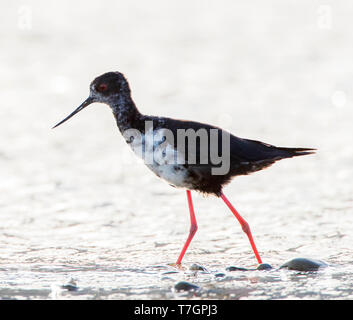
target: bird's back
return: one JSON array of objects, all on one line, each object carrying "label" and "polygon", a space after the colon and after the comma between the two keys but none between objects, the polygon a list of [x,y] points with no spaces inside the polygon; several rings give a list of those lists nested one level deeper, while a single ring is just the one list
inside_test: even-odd
[{"label": "bird's back", "polygon": [[[246,175],[261,170],[271,165],[278,160],[313,153],[313,149],[305,148],[288,148],[278,147],[254,140],[240,138],[218,127],[198,122],[159,117],[144,116],[138,128],[145,133],[142,123],[149,121],[155,137],[158,136],[157,141],[153,141],[155,145],[161,145],[163,141],[168,147],[169,156],[174,157],[176,161],[182,160],[182,163],[158,165],[149,165],[150,169],[162,178],[177,186],[185,187],[207,193],[220,194],[222,187],[230,181],[236,175]],[[171,137],[167,136],[167,141],[161,139],[167,130],[171,133]],[[163,149],[158,157],[168,156]],[[184,137],[184,141],[180,141],[180,137]],[[223,165],[228,161],[228,167]],[[180,142],[184,142],[181,149]],[[222,172],[222,165],[226,170]]]},{"label": "bird's back", "polygon": [[[249,162],[254,163],[261,161],[274,161],[286,158],[310,154],[312,154],[315,149],[309,148],[297,148],[277,147],[270,144],[255,140],[241,138],[234,135],[225,130],[215,126],[198,122],[192,121],[179,120],[168,118],[162,118],[165,126],[173,131],[174,136],[177,136],[177,129],[187,130],[191,128],[197,132],[198,130],[202,129],[206,131],[210,139],[211,135],[211,130],[217,130],[217,144],[212,144],[209,138],[208,148],[210,152],[214,148],[216,148],[218,153],[222,153],[222,138],[228,135],[229,137],[229,150],[232,163],[236,164]],[[195,151],[196,153],[200,153],[200,147],[203,144],[197,143]],[[185,147],[189,147],[187,143]]]}]

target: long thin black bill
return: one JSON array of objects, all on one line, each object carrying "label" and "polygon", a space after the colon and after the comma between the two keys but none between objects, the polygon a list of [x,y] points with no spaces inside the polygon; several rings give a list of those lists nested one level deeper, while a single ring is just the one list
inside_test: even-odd
[{"label": "long thin black bill", "polygon": [[68,120],[69,119],[89,105],[94,102],[94,99],[90,97],[88,97],[79,107],[68,116],[57,124],[51,129],[53,129],[57,127]]}]

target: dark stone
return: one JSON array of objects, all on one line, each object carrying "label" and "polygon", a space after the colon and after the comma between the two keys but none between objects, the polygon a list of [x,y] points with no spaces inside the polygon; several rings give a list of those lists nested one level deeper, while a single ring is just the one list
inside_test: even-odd
[{"label": "dark stone", "polygon": [[64,289],[68,290],[69,291],[77,291],[78,289],[78,287],[72,284],[68,284],[66,285],[62,285],[61,288]]},{"label": "dark stone", "polygon": [[272,268],[272,266],[268,264],[264,263],[260,264],[257,268],[257,270],[271,270]]},{"label": "dark stone", "polygon": [[227,271],[232,271],[230,272],[235,271],[249,271],[249,269],[232,266],[229,266],[231,267],[227,267],[226,270]]},{"label": "dark stone", "polygon": [[216,276],[215,277],[219,278],[227,276],[223,273],[218,273],[214,275]]},{"label": "dark stone", "polygon": [[326,267],[327,265],[326,263],[320,260],[317,260],[305,258],[295,258],[283,264],[280,268],[288,268],[289,270],[304,271],[316,271],[320,268],[322,267]]},{"label": "dark stone", "polygon": [[204,267],[198,264],[192,264],[190,268],[190,270],[195,271],[206,271],[208,270]]},{"label": "dark stone", "polygon": [[165,271],[167,272],[163,272],[162,275],[174,274],[178,274],[180,272],[176,271]]},{"label": "dark stone", "polygon": [[72,279],[66,284],[61,286],[62,289],[65,289],[69,291],[77,291],[78,289],[77,282],[73,279]]},{"label": "dark stone", "polygon": [[198,286],[188,282],[184,281],[181,281],[174,285],[175,290],[180,291],[197,291],[201,288]]}]

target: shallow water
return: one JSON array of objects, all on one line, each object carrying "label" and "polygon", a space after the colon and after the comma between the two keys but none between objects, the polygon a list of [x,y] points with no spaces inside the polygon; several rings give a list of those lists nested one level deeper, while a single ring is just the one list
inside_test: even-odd
[{"label": "shallow water", "polygon": [[[26,2],[14,1],[1,8],[3,25],[0,31],[1,49],[0,171],[0,297],[4,299],[329,299],[353,299],[352,203],[353,158],[351,121],[353,114],[352,101],[353,55],[351,23],[352,5],[346,1],[324,6],[313,1],[273,2],[192,2],[180,1],[172,6],[160,0],[152,3],[108,1],[104,4],[79,1],[74,8],[69,1],[51,2],[35,0]],[[141,112],[213,123],[228,129],[238,136],[251,138],[282,146],[317,147],[317,155],[282,161],[268,169],[250,176],[237,178],[225,189],[225,194],[249,223],[262,259],[274,267],[272,271],[226,271],[229,266],[256,267],[256,261],[246,237],[231,213],[220,199],[194,194],[194,203],[199,229],[184,259],[184,270],[178,270],[169,265],[175,261],[187,236],[189,221],[185,192],[170,187],[147,170],[133,155],[118,132],[109,109],[102,105],[92,105],[58,129],[50,130],[52,126],[73,110],[87,97],[89,82],[96,76],[109,70],[120,70],[128,76],[135,101]],[[297,257],[308,257],[325,261],[329,266],[317,272],[307,273],[278,269],[284,262]],[[188,281],[201,287],[197,292],[177,292],[173,286],[179,281]],[[190,271],[194,262],[202,265],[207,271]],[[71,291],[61,286],[74,282]]]}]

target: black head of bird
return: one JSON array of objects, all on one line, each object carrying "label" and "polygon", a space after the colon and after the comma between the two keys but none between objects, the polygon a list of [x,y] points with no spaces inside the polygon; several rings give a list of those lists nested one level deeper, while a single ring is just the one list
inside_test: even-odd
[{"label": "black head of bird", "polygon": [[69,115],[64,119],[54,126],[53,128],[57,127],[91,104],[94,103],[104,103],[108,105],[115,111],[119,112],[119,109],[123,109],[127,104],[132,102],[130,95],[130,90],[128,82],[122,73],[118,72],[108,72],[96,78],[91,82],[90,87],[90,93],[88,98],[76,109]]}]

